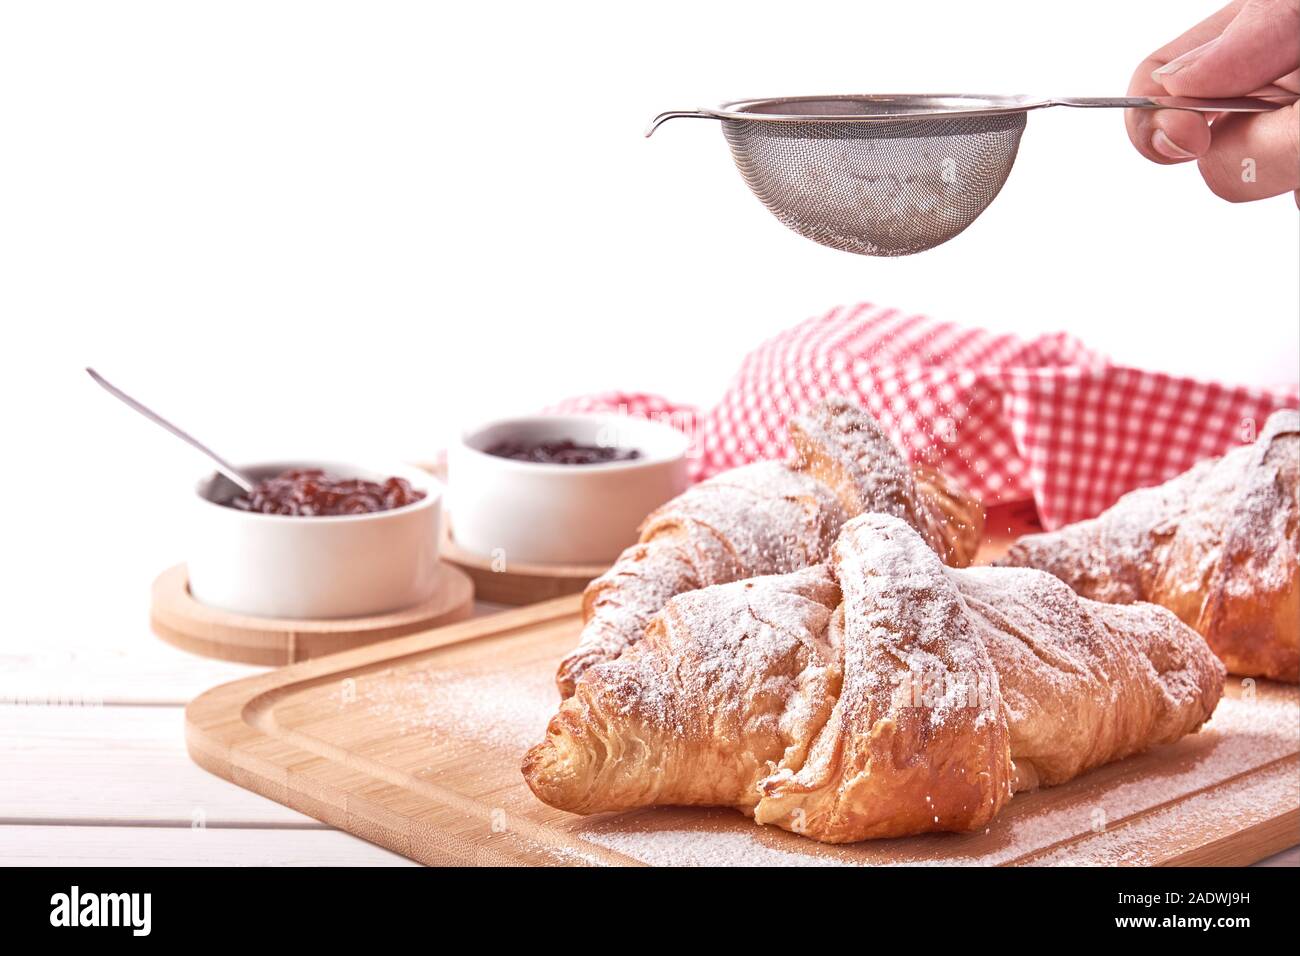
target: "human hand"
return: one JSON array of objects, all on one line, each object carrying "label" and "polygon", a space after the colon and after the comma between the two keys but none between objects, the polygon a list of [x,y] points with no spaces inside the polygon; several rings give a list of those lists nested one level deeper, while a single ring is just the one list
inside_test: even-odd
[{"label": "human hand", "polygon": [[[1213,98],[1300,92],[1300,0],[1236,0],[1152,54],[1138,66],[1130,83],[1129,95]],[[1169,165],[1196,160],[1203,179],[1214,194],[1233,202],[1251,201],[1293,191],[1300,206],[1300,107],[1300,103],[1268,113],[1206,114],[1180,110],[1128,110],[1126,120],[1129,136],[1137,150],[1154,162]]]}]

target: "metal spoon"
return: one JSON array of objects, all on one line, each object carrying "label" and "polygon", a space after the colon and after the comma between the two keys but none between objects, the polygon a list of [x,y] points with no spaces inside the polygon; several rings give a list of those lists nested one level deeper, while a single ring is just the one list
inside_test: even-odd
[{"label": "metal spoon", "polygon": [[214,462],[219,472],[247,493],[253,493],[256,482],[209,448],[184,431],[162,417],[106,380],[92,368],[87,367],[86,371],[94,381],[115,397],[142,415],[184,441],[205,455]]}]

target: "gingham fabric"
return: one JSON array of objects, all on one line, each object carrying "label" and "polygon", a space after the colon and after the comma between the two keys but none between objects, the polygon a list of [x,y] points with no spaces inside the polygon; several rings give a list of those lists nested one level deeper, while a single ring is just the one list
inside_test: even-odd
[{"label": "gingham fabric", "polygon": [[1300,390],[1234,387],[1115,365],[1066,334],[1045,335],[1028,341],[865,304],[837,309],[779,334],[746,356],[719,406],[706,413],[648,394],[612,392],[568,400],[554,410],[619,412],[665,420],[693,433],[692,476],[698,480],[744,463],[787,455],[786,420],[829,393],[857,399],[913,458],[938,465],[989,504],[1034,499],[1043,525],[1050,528],[1096,515],[1128,490],[1168,480],[1202,459],[1252,440],[1272,410],[1300,405]]}]

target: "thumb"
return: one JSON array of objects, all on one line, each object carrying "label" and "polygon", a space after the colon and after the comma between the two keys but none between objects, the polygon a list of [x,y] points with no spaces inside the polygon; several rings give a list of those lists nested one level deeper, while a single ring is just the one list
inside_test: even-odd
[{"label": "thumb", "polygon": [[1216,195],[1233,202],[1257,200],[1300,189],[1300,105],[1261,114],[1230,114],[1215,123],[1210,147],[1199,159],[1199,170],[1207,185]]},{"label": "thumb", "polygon": [[1187,52],[1153,71],[1152,78],[1172,96],[1207,97],[1230,97],[1247,95],[1300,68],[1300,0],[1249,0],[1219,36]]}]

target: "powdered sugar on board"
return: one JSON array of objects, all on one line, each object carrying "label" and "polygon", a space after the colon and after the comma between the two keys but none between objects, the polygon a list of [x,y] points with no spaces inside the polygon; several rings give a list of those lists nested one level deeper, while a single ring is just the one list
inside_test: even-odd
[{"label": "powdered sugar on board", "polygon": [[518,755],[543,738],[546,726],[558,706],[558,695],[551,674],[535,667],[498,670],[453,671],[428,668],[375,675],[363,682],[356,692],[356,701],[369,709],[371,713],[395,724],[402,734],[425,734],[452,740],[465,740]]},{"label": "powdered sugar on board", "polygon": [[723,815],[715,811],[702,811],[706,821],[715,823],[718,828],[616,828],[590,831],[580,834],[587,841],[623,854],[641,862],[657,866],[852,866],[852,862],[825,855],[781,848],[764,841],[770,831],[755,827],[753,832],[737,831],[725,826],[732,821],[720,819],[709,820]]},{"label": "powdered sugar on board", "polygon": [[735,812],[723,810],[654,810],[577,826],[578,837],[653,866],[747,866],[998,865],[1017,861],[1057,865],[1121,865],[1151,861],[1167,848],[1171,836],[1220,829],[1225,836],[1272,816],[1279,802],[1297,805],[1300,779],[1288,757],[1300,753],[1300,703],[1294,690],[1288,689],[1253,698],[1224,698],[1211,722],[1200,732],[1172,746],[1103,767],[1061,787],[1017,795],[984,833],[931,835],[904,840],[872,841],[847,846],[824,846],[793,835],[756,826]]},{"label": "powdered sugar on board", "polygon": [[1256,825],[1271,819],[1271,810],[1281,802],[1300,807],[1300,778],[1294,764],[1283,764],[1269,768],[1242,781],[1190,797],[1175,806],[1159,808],[1121,829],[1101,832],[1074,845],[1063,847],[1033,859],[1033,865],[1107,866],[1147,866],[1159,863],[1168,851],[1171,834],[1184,839],[1203,828],[1210,828],[1227,817],[1240,828]]}]

